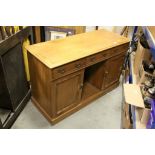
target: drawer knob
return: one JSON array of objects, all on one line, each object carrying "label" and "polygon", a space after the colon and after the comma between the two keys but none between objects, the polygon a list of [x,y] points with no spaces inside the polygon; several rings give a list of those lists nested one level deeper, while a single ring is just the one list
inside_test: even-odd
[{"label": "drawer knob", "polygon": [[90,58],[90,61],[94,62],[95,61],[95,57],[91,57],[93,58]]},{"label": "drawer knob", "polygon": [[81,64],[76,64],[75,66],[76,68],[80,68],[81,66]]},{"label": "drawer knob", "polygon": [[60,69],[59,68],[58,73],[62,74],[65,73],[65,69]]},{"label": "drawer knob", "polygon": [[106,54],[102,54],[103,57],[106,57],[108,55]]}]

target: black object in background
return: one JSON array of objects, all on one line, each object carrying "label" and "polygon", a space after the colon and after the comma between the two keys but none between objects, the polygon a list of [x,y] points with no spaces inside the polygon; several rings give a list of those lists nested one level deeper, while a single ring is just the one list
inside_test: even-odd
[{"label": "black object in background", "polygon": [[5,128],[10,128],[15,120],[29,100],[30,98],[30,89],[29,84],[26,78],[26,74],[24,64],[23,54],[22,47],[24,39],[30,37],[31,39],[31,43],[33,42],[32,27],[26,27],[14,35],[10,36],[0,43],[0,106],[1,110],[5,111],[7,109],[11,111],[11,112],[5,120],[1,121],[2,119],[0,118],[1,123],[4,129]]},{"label": "black object in background", "polygon": [[[26,74],[24,68],[23,56],[22,51],[22,45],[23,44],[19,43],[13,47],[6,52],[1,58],[1,64],[3,67],[4,73],[3,78],[1,75],[1,79],[4,78],[3,80],[6,86],[4,87],[7,87],[8,91],[5,91],[4,95],[7,95],[7,101],[10,97],[11,103],[10,108],[13,110],[15,110],[18,105],[26,94],[29,88],[28,83],[26,79]],[[0,105],[1,106],[5,107],[7,103],[3,101],[6,100],[6,97],[3,97],[3,99]],[[8,93],[9,91],[9,95],[8,97]],[[7,105],[8,108],[8,104]],[[8,100],[7,102],[8,103]]]},{"label": "black object in background", "polygon": [[146,39],[145,35],[143,33],[140,38],[140,42],[143,47],[143,48],[150,49],[150,48]]}]

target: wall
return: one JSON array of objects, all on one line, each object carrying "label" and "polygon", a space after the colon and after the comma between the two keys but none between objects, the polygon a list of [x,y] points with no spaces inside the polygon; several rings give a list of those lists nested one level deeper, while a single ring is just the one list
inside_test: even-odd
[{"label": "wall", "polygon": [[[124,26],[99,26],[99,29],[106,29],[106,30],[114,32],[120,34]],[[133,30],[134,26],[129,26],[128,33],[128,38],[131,39],[132,38]],[[95,30],[95,26],[86,26],[86,32],[92,31]]]},{"label": "wall", "polygon": [[[99,26],[99,29],[104,29],[114,32],[121,34],[120,33],[124,26]],[[95,30],[95,26],[86,26],[86,32],[87,32]]]},{"label": "wall", "polygon": [[85,26],[57,26],[55,27],[64,28],[68,28],[75,29],[75,33],[78,34],[85,32]]}]

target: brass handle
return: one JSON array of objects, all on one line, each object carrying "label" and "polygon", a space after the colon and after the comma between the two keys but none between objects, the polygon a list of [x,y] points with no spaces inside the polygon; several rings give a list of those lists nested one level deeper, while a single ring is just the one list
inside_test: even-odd
[{"label": "brass handle", "polygon": [[103,57],[106,57],[108,55],[106,54],[102,54]]},{"label": "brass handle", "polygon": [[93,61],[91,62],[95,61],[95,57],[93,57],[89,59],[91,60],[89,61]]},{"label": "brass handle", "polygon": [[65,69],[60,69],[59,68],[58,73],[62,74],[65,73]]},{"label": "brass handle", "polygon": [[81,64],[76,64],[75,66],[76,68],[80,68],[81,66]]}]

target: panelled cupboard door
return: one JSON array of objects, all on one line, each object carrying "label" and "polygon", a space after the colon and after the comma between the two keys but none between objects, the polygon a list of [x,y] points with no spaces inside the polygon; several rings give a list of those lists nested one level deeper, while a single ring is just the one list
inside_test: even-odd
[{"label": "panelled cupboard door", "polygon": [[103,88],[107,88],[108,87],[119,80],[120,75],[122,68],[124,60],[124,55],[120,56],[120,55],[113,57],[107,60],[106,61],[104,65],[105,69],[104,70],[104,77],[103,84]]},{"label": "panelled cupboard door", "polygon": [[55,115],[60,115],[65,112],[74,107],[78,104],[80,103],[81,98],[82,88],[83,82],[84,70],[83,70],[76,72],[67,76],[61,78],[52,82],[51,86],[52,88],[52,104],[54,104],[55,112]]}]

